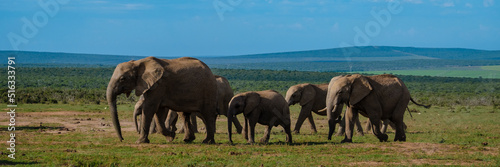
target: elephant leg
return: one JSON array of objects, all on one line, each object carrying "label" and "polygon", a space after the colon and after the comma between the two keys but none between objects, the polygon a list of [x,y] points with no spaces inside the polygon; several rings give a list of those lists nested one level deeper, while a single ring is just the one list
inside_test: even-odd
[{"label": "elephant leg", "polygon": [[[180,128],[179,133],[185,133],[186,131],[185,132],[186,129],[184,123],[182,123]],[[178,112],[178,115],[181,115],[181,121],[184,122],[185,122],[185,118],[186,117],[182,116],[182,112]]]},{"label": "elephant leg", "polygon": [[317,133],[317,130],[314,122],[313,115],[312,116],[311,112],[307,118],[311,126],[311,129],[313,133]]},{"label": "elephant leg", "polygon": [[145,101],[144,104],[143,108],[143,112],[141,120],[141,130],[139,139],[135,142],[138,143],[148,143],[150,142],[148,138],[150,128],[154,115],[158,110],[159,106],[159,102],[157,103],[156,103],[153,101]]},{"label": "elephant leg", "polygon": [[370,132],[372,129],[372,125],[369,119],[368,119],[365,125],[365,127],[366,133],[370,133]]},{"label": "elephant leg", "polygon": [[[254,142],[255,135],[255,131],[256,121],[248,120],[248,125],[250,129],[249,130],[248,143],[253,144]],[[270,126],[272,126],[271,124]]]},{"label": "elephant leg", "polygon": [[197,124],[197,120],[196,117],[197,113],[193,113],[195,114],[191,114],[191,116],[189,117],[191,120],[191,125],[194,133],[199,133],[198,130]]},{"label": "elephant leg", "polygon": [[157,131],[158,128],[157,128],[156,124],[157,114],[155,114],[152,120],[150,128],[150,134],[154,134],[155,133],[160,132],[162,131]]},{"label": "elephant leg", "polygon": [[345,113],[345,137],[341,142],[341,143],[352,142],[352,139],[355,122],[358,116],[358,110],[351,108],[353,107],[348,107]]},{"label": "elephant leg", "polygon": [[345,119],[346,117],[344,112],[344,115],[340,121],[339,124],[338,132],[334,135],[336,136],[343,136],[345,133]]},{"label": "elephant leg", "polygon": [[264,135],[260,140],[261,143],[263,143],[267,144],[270,138],[270,133],[272,129],[272,128],[276,122],[277,120],[276,116],[275,118],[274,116],[269,122],[269,123],[265,131]]},{"label": "elephant leg", "polygon": [[303,107],[302,105],[301,111],[300,111],[298,119],[295,126],[294,133],[300,133],[300,129],[303,123],[307,117],[309,117],[310,114],[311,116],[311,109],[313,108],[308,105],[304,105]]},{"label": "elephant leg", "polygon": [[195,138],[194,132],[191,126],[191,120],[190,118],[192,114],[188,112],[182,112],[182,117],[184,120],[184,126],[183,128],[185,133],[183,142],[191,142],[196,139]]},{"label": "elephant leg", "polygon": [[382,133],[380,130],[381,121],[380,118],[373,117],[369,117],[370,121],[372,125],[372,131],[374,135],[378,138],[380,142],[384,142],[387,141],[388,137],[387,135]]},{"label": "elephant leg", "polygon": [[248,119],[246,118],[244,118],[244,123],[243,132],[242,133],[245,140],[248,140],[248,128],[249,130],[248,123]]},{"label": "elephant leg", "polygon": [[388,119],[386,119],[382,121],[381,133],[386,134],[388,125],[390,125],[394,130],[395,128],[394,123],[393,123]]},{"label": "elephant leg", "polygon": [[291,127],[291,123],[285,124],[287,123],[282,123],[282,125],[284,129],[286,134],[287,134],[286,141],[287,143],[292,144],[292,140]]},{"label": "elephant leg", "polygon": [[178,113],[174,111],[170,110],[169,111],[166,119],[167,125],[166,124],[167,129],[173,132],[176,132],[177,129],[176,126],[178,119]]},{"label": "elephant leg", "polygon": [[357,128],[357,134],[363,136],[364,136],[364,134],[363,129],[359,120],[359,113],[355,120],[356,130]]},{"label": "elephant leg", "polygon": [[[216,124],[216,119],[217,115],[216,112],[211,111],[210,110],[206,110],[200,113],[203,119],[202,119],[205,125],[206,129],[206,137],[203,141],[203,143],[208,143],[213,144],[215,143],[214,134],[215,136]],[[215,111],[215,109],[213,110]]]},{"label": "elephant leg", "polygon": [[403,121],[404,117],[404,113],[408,104],[406,100],[406,103],[404,103],[404,101],[399,102],[402,104],[397,106],[393,113],[393,117],[392,117],[391,121],[395,124],[396,130],[394,141],[406,141],[405,129],[404,127],[405,125]]},{"label": "elephant leg", "polygon": [[155,124],[159,133],[165,136],[167,141],[171,142],[175,137],[175,132],[170,131],[167,127],[166,129],[165,121],[170,110],[164,107],[160,107],[160,108],[156,114],[155,119],[152,121],[156,122]]}]

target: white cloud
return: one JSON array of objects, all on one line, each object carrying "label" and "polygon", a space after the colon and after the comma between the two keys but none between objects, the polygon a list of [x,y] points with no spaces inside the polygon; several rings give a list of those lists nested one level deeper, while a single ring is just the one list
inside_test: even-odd
[{"label": "white cloud", "polygon": [[454,7],[454,5],[455,7],[454,2],[446,2],[441,5],[444,7]]},{"label": "white cloud", "polygon": [[494,5],[494,0],[484,0],[483,3],[484,7],[489,7]]},{"label": "white cloud", "polygon": [[422,0],[404,0],[404,2],[416,4],[420,4],[423,3]]}]

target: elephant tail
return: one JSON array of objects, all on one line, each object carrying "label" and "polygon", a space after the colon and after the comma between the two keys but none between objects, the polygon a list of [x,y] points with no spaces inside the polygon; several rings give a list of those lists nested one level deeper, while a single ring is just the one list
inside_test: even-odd
[{"label": "elephant tail", "polygon": [[421,106],[425,108],[429,108],[432,106],[430,105],[426,105],[420,104],[414,101],[414,99],[410,97],[410,100],[415,104],[419,106]]}]

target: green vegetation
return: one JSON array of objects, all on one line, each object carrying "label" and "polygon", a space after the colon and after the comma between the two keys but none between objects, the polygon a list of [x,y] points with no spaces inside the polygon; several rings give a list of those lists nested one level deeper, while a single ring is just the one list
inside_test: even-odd
[{"label": "green vegetation", "polygon": [[480,67],[469,67],[451,68],[445,69],[439,68],[427,70],[421,69],[423,70],[398,70],[376,71],[368,71],[363,73],[376,74],[385,74],[385,73],[401,75],[427,76],[448,77],[458,77],[477,78],[481,78],[500,79],[500,66],[482,66]]},{"label": "green vegetation", "polygon": [[[16,82],[16,98],[20,104],[36,104],[40,103],[45,104],[106,104],[105,93],[108,81],[112,74],[114,68],[89,68],[67,67],[26,67],[17,69]],[[410,76],[400,75],[399,77],[406,83],[412,95],[416,99],[420,99],[424,103],[443,106],[456,105],[491,105],[500,103],[500,79],[471,78],[432,77],[418,76]],[[236,93],[254,90],[262,90],[273,89],[284,94],[290,86],[301,83],[328,83],[331,78],[335,76],[342,75],[344,73],[326,72],[277,71],[267,70],[248,70],[226,69],[213,69],[214,74],[220,75],[228,78],[232,87]],[[6,85],[2,85],[0,91],[0,102],[7,103],[7,89]],[[128,98],[124,96],[119,96],[119,103],[135,103],[138,97],[132,96]],[[2,73],[0,78],[5,78],[6,73]]]}]

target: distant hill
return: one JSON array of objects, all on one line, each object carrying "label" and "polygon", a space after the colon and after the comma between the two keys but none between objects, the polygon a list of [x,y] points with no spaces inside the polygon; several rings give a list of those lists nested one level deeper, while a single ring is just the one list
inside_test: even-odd
[{"label": "distant hill", "polygon": [[[218,57],[198,57],[211,67],[222,68],[265,69],[281,70],[279,69],[310,71],[349,71],[392,70],[430,68],[448,66],[471,66],[500,65],[500,51],[492,51],[456,48],[425,48],[403,47],[377,46],[368,46],[364,47],[359,47],[339,48],[315,50],[260,54]],[[15,55],[18,65],[33,66],[114,66],[122,62],[144,58],[145,56],[103,55],[97,54],[62,53],[46,52],[14,51],[0,51],[0,57],[5,60],[7,56]]]}]

